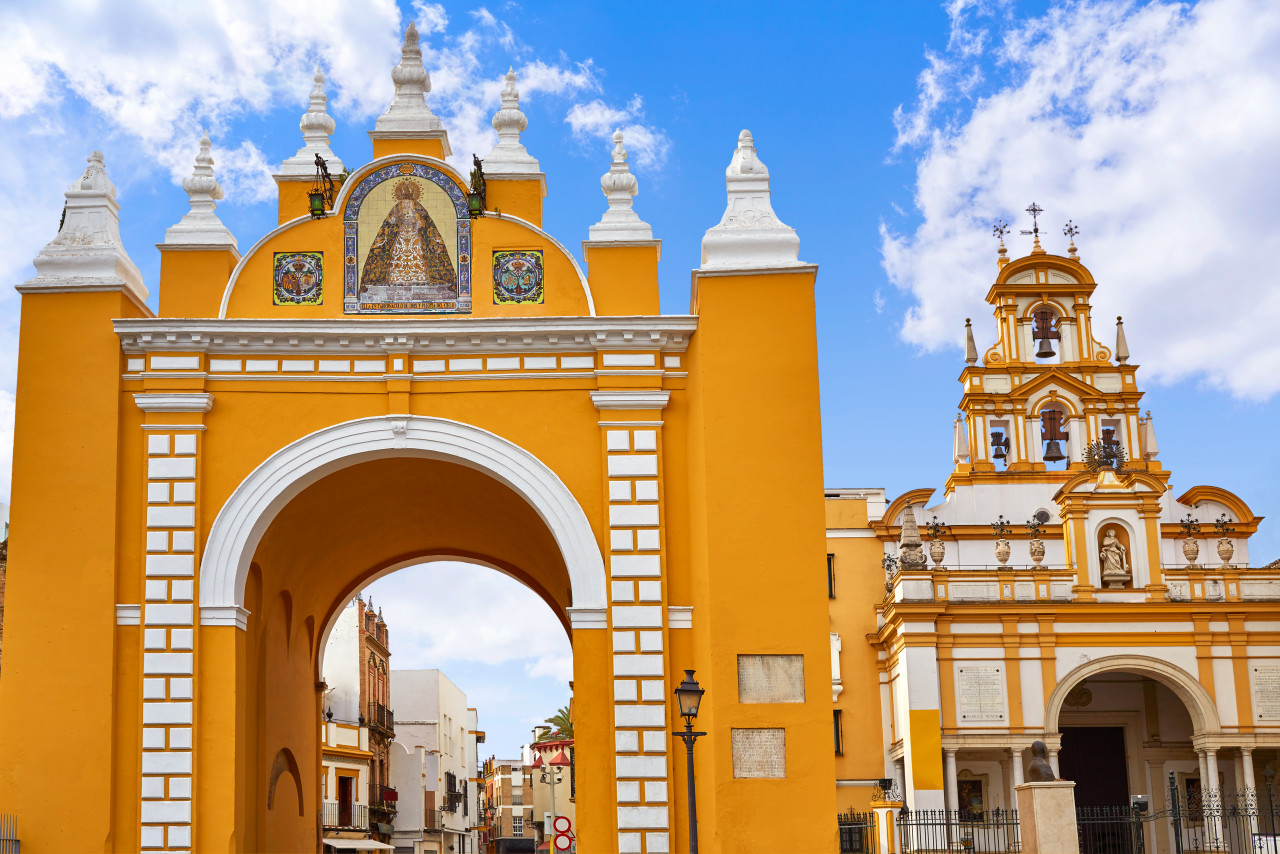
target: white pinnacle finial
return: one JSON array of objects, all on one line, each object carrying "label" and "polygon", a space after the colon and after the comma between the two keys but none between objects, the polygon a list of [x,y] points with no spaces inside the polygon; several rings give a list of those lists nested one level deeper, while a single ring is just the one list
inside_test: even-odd
[{"label": "white pinnacle finial", "polygon": [[953,462],[959,464],[968,460],[970,453],[968,438],[967,424],[961,414],[956,414],[953,430]]},{"label": "white pinnacle finial", "polygon": [[216,201],[223,199],[223,192],[214,175],[211,142],[206,131],[200,141],[200,150],[191,176],[183,180],[182,186],[189,196],[190,209],[178,223],[166,230],[164,244],[187,244],[236,247],[236,239],[216,215]]},{"label": "white pinnacle finial", "polygon": [[702,269],[802,266],[798,259],[799,239],[794,229],[781,222],[774,213],[771,204],[768,171],[757,155],[751,133],[744,129],[740,134],[737,148],[726,171],[727,207],[720,223],[706,232],[702,242]]},{"label": "white pinnacle finial", "polygon": [[105,286],[117,286],[132,293],[141,302],[149,296],[140,273],[124,249],[119,231],[119,205],[116,200],[116,188],[107,175],[102,153],[95,150],[88,159],[89,164],[82,176],[67,189],[62,224],[57,236],[41,250],[33,262],[37,272],[36,277],[17,287],[23,293],[47,289],[70,290],[82,287],[98,290]]},{"label": "white pinnacle finial", "polygon": [[327,114],[327,97],[324,86],[326,79],[321,69],[317,66],[313,80],[313,85],[308,108],[301,118],[299,126],[304,138],[304,144],[295,155],[285,160],[282,165],[280,175],[312,177],[315,171],[315,157],[318,153],[326,162],[330,173],[337,174],[345,170],[343,164],[330,148],[330,137],[336,126],[334,120]]},{"label": "white pinnacle finial", "polygon": [[613,135],[614,147],[610,169],[601,178],[602,190],[608,201],[608,207],[599,223],[590,226],[588,240],[593,241],[628,241],[653,239],[651,226],[642,220],[632,208],[633,198],[638,193],[638,180],[630,173],[622,133],[619,128]]},{"label": "white pinnacle finial", "polygon": [[483,161],[486,176],[541,175],[539,162],[528,153],[520,138],[528,123],[527,116],[519,109],[519,95],[516,88],[517,76],[512,67],[505,76],[506,84],[501,94],[502,102],[501,107],[492,118],[492,125],[498,134],[499,141]]},{"label": "white pinnacle finial", "polygon": [[444,132],[441,120],[433,114],[426,102],[426,95],[431,89],[430,77],[423,65],[418,33],[415,24],[411,22],[405,32],[401,61],[392,71],[392,78],[395,85],[395,97],[385,113],[376,122],[373,134],[398,137],[442,137]]}]

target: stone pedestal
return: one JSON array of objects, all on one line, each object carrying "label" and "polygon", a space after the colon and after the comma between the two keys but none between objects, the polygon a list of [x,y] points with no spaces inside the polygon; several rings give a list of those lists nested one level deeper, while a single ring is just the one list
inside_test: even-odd
[{"label": "stone pedestal", "polygon": [[1030,782],[1015,786],[1022,850],[1026,854],[1079,854],[1074,794],[1075,783],[1071,781],[1057,780],[1049,782]]}]

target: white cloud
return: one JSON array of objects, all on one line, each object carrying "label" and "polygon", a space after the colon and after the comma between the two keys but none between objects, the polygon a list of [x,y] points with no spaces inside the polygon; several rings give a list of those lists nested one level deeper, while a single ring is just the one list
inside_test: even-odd
[{"label": "white cloud", "polygon": [[[1275,198],[1280,191],[1280,173],[1274,154],[1280,142],[1280,6],[1266,0],[1206,0],[1197,5],[1091,1],[1055,6],[1045,16],[1014,25],[995,50],[1004,84],[972,103],[950,86],[934,104],[932,82],[922,79],[920,97],[927,114],[922,128],[899,125],[900,140],[922,143],[914,200],[922,221],[908,234],[882,225],[883,264],[894,284],[911,292],[917,303],[905,313],[902,336],[928,349],[962,344],[962,317],[986,312],[982,298],[996,272],[991,222],[999,216],[1029,228],[1022,210],[1034,198],[1047,212],[1049,250],[1066,254],[1060,224],[1072,218],[1083,230],[1076,244],[1101,283],[1093,299],[1101,338],[1110,335],[1107,319],[1123,313],[1131,351],[1149,379],[1168,382],[1196,375],[1241,397],[1264,398],[1280,392],[1280,340],[1273,334],[1280,301],[1272,259],[1280,244]],[[949,54],[953,78],[971,78],[981,64],[962,48]],[[1011,255],[1030,248],[1015,237]]]},{"label": "white cloud", "polygon": [[664,163],[669,152],[670,142],[663,132],[645,123],[642,96],[634,95],[624,108],[611,107],[600,99],[573,105],[564,119],[576,136],[585,141],[598,139],[606,141],[608,150],[613,150],[612,135],[619,128],[623,133],[629,162],[640,169],[657,168]]},{"label": "white cloud", "polygon": [[372,584],[364,595],[382,610],[392,633],[396,669],[440,667],[447,670],[449,662],[477,662],[492,665],[518,661],[530,678],[549,677],[565,685],[572,677],[572,653],[568,635],[548,605],[520,582],[483,567],[454,563],[439,562],[399,571]]}]

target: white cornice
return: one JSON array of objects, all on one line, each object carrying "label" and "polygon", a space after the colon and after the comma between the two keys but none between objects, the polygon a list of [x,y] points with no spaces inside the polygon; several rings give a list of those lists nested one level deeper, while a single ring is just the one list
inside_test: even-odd
[{"label": "white cornice", "polygon": [[200,626],[230,626],[242,630],[247,629],[247,619],[251,612],[239,606],[232,605],[228,606],[200,606]]},{"label": "white cornice", "polygon": [[590,396],[597,409],[604,410],[659,410],[665,408],[671,393],[665,390],[605,390],[590,392]]},{"label": "white cornice", "polygon": [[777,274],[794,274],[812,272],[816,273],[818,269],[818,264],[798,264],[786,266],[778,266],[772,265],[706,268],[695,268],[692,272],[694,277],[711,277]]},{"label": "white cornice", "polygon": [[140,393],[133,395],[136,405],[141,409],[147,412],[191,412],[202,413],[207,412],[211,409],[213,402],[213,395],[208,393]]},{"label": "white cornice", "polygon": [[291,321],[252,319],[230,320],[138,319],[114,320],[114,327],[125,353],[137,354],[155,351],[201,351],[213,354],[260,353],[299,353],[350,356],[408,353],[416,357],[435,354],[500,353],[593,352],[604,350],[660,350],[673,353],[685,352],[699,320],[693,315],[619,317],[568,317],[440,320],[406,319],[346,319]]},{"label": "white cornice", "polygon": [[591,608],[567,607],[571,628],[576,629],[602,629],[607,628],[606,609],[602,608]]}]

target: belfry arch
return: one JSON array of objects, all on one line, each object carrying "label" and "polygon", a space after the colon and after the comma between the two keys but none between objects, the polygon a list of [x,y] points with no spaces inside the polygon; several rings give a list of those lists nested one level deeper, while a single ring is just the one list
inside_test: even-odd
[{"label": "belfry arch", "polygon": [[1151,678],[1169,688],[1182,702],[1191,718],[1196,736],[1221,734],[1221,727],[1217,711],[1212,699],[1201,683],[1183,669],[1154,657],[1138,655],[1114,655],[1091,660],[1076,667],[1061,678],[1046,702],[1045,733],[1051,735],[1058,733],[1060,715],[1067,696],[1073,689],[1091,676],[1107,673],[1131,673]]}]

